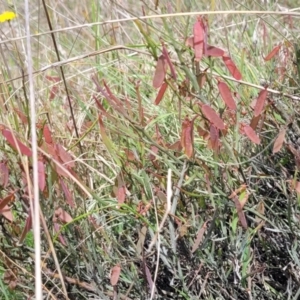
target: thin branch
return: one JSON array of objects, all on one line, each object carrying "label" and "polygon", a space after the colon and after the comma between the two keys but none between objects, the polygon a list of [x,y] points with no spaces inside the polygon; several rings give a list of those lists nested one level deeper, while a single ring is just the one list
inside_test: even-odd
[{"label": "thin branch", "polygon": [[29,75],[29,94],[31,121],[32,150],[33,168],[33,201],[30,201],[31,211],[33,214],[34,247],[35,251],[35,295],[36,299],[42,299],[42,285],[41,262],[41,255],[40,218],[39,192],[38,177],[38,162],[37,147],[36,124],[35,99],[34,92],[33,70],[32,57],[31,47],[30,28],[30,20],[29,5],[28,0],[25,0],[25,11],[26,33],[27,37],[26,41],[27,49],[27,71]]},{"label": "thin branch", "polygon": [[[70,96],[69,91],[66,80],[63,68],[64,67],[60,66],[60,70],[64,85],[68,102],[69,107],[72,120],[76,136],[76,137],[79,141],[79,135],[73,110],[73,109]],[[51,31],[53,31],[52,26],[52,25],[48,11],[45,1],[46,0],[42,0],[43,5],[46,16],[47,22],[49,27]],[[58,61],[61,61],[59,52],[54,33],[51,33],[51,37],[54,45],[55,51],[57,58]],[[82,146],[80,142],[78,144],[81,155],[83,152]]]}]

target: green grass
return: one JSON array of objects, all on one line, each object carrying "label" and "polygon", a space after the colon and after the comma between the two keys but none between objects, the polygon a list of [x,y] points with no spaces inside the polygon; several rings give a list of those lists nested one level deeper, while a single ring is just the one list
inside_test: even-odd
[{"label": "green grass", "polygon": [[[46,2],[53,29],[63,29],[53,35],[58,46],[61,68],[55,64],[58,60],[42,5],[31,3],[31,24],[36,108],[38,117],[39,156],[45,165],[46,187],[40,194],[40,206],[48,228],[41,228],[42,238],[43,292],[51,299],[114,299],[114,289],[110,282],[110,270],[119,263],[121,268],[117,294],[122,299],[200,299],[298,299],[299,252],[297,239],[299,235],[299,197],[292,183],[298,181],[297,154],[285,144],[279,153],[272,154],[273,143],[280,129],[290,126],[285,139],[297,149],[297,120],[299,113],[299,82],[294,45],[297,41],[298,16],[236,13],[207,15],[209,27],[208,43],[226,50],[242,74],[242,83],[234,80],[224,65],[222,58],[202,58],[199,68],[207,77],[205,85],[199,88],[193,50],[185,46],[186,39],[191,36],[197,16],[174,15],[163,17],[116,22],[120,19],[143,15],[142,5],[147,16],[169,13],[199,12],[232,10],[269,11],[281,9],[276,3],[216,1],[204,4],[193,1],[174,1],[168,6],[166,1],[160,0],[158,10],[154,9],[155,1],[141,2],[123,1],[121,7],[117,1]],[[31,157],[28,165],[0,133],[1,162],[9,169],[8,183],[4,184],[1,178],[1,199],[13,192],[16,198],[9,204],[15,219],[11,223],[1,215],[0,228],[1,236],[0,299],[20,299],[34,295],[33,233],[29,231],[22,245],[17,245],[30,210],[25,172],[31,176]],[[16,133],[16,138],[29,147],[30,132],[28,102],[28,77],[21,78],[26,70],[24,19],[22,4],[13,0],[4,10],[14,10],[19,16],[9,23],[1,23],[2,42],[1,47],[0,124]],[[208,140],[199,134],[198,128],[209,130],[209,123],[196,102],[204,102],[214,108],[228,126],[220,137],[220,150],[217,154],[208,147]],[[163,41],[177,72],[177,79],[173,80],[169,70],[167,76],[168,89],[159,106],[153,105],[158,92],[152,85],[157,59],[160,55]],[[261,141],[260,145],[253,144],[240,130],[240,123],[250,124],[253,114],[251,104],[266,82],[273,93],[268,92],[268,105],[256,129]],[[185,117],[191,120],[198,115],[194,122],[194,154],[190,159],[179,146]],[[236,95],[237,114],[231,117],[217,88],[217,78],[222,78]],[[45,148],[44,125],[49,126],[54,144],[63,146],[68,154]],[[64,294],[47,234],[48,230],[67,288],[68,295]],[[54,160],[64,163],[74,161],[71,176],[59,171]],[[3,275],[13,269],[18,284],[10,291]],[[268,62],[263,59],[281,41],[285,50]],[[229,196],[245,184],[249,194],[237,192],[239,198],[236,203]],[[171,186],[173,194],[168,209],[168,172],[172,169]],[[68,213],[70,218],[54,213],[59,207]],[[286,67],[283,79],[276,72],[277,67]],[[247,230],[241,224],[241,212],[246,218]],[[289,9],[296,9],[296,4],[291,1],[285,5]],[[76,133],[68,99],[68,94],[76,125]],[[245,200],[245,205],[239,212],[237,206]],[[151,291],[153,281],[156,289]]]}]

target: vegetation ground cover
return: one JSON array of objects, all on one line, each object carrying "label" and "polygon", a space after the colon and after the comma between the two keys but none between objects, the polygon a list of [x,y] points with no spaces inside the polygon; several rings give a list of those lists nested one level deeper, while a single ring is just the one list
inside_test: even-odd
[{"label": "vegetation ground cover", "polygon": [[[37,120],[39,182],[41,213],[43,293],[46,299],[298,299],[300,295],[299,282],[299,218],[300,182],[298,172],[300,164],[299,93],[300,71],[299,21],[300,13],[294,1],[212,1],[200,4],[195,1],[129,1],[44,1],[31,3],[30,20]],[[34,299],[34,244],[30,206],[32,199],[32,153],[26,47],[25,42],[25,16],[22,3],[13,0],[10,4],[2,3],[0,53],[1,64],[0,169],[1,200],[0,205],[0,279],[1,299]],[[6,18],[5,11],[15,11],[16,18]]]}]

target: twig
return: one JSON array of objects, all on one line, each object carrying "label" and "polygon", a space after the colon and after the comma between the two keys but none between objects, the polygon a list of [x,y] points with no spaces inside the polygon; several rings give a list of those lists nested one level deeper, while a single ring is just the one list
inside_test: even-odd
[{"label": "twig", "polygon": [[158,241],[157,246],[157,258],[155,272],[153,282],[151,289],[151,293],[150,300],[152,300],[154,296],[155,288],[155,283],[157,278],[159,265],[160,253],[160,233],[169,214],[171,209],[172,188],[172,183],[171,179],[172,177],[172,173],[171,169],[168,169],[167,184],[167,204],[166,211],[160,224],[157,232],[153,238],[149,246],[148,251],[149,252],[151,252],[151,250],[154,244]]},{"label": "twig", "polygon": [[41,250],[40,221],[40,208],[39,201],[38,168],[37,141],[36,128],[36,118],[35,103],[33,74],[32,55],[31,49],[30,28],[30,20],[29,5],[28,0],[25,0],[25,12],[27,52],[27,71],[29,75],[29,92],[31,123],[32,148],[33,170],[33,200],[32,198],[31,189],[29,188],[30,201],[30,206],[33,219],[34,244],[35,254],[35,295],[36,299],[42,299],[42,285],[41,262]]}]

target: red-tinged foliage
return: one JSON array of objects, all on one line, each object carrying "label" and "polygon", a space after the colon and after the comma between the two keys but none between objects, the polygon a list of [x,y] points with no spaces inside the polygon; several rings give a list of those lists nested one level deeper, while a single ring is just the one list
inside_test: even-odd
[{"label": "red-tinged foliage", "polygon": [[94,94],[93,97],[99,110],[100,110],[102,114],[106,116],[107,114],[107,113],[103,106]]},{"label": "red-tinged foliage", "polygon": [[225,82],[219,81],[218,84],[218,88],[222,98],[225,103],[229,109],[234,110],[236,110],[236,104],[231,93],[231,92],[229,88]]},{"label": "red-tinged foliage", "polygon": [[242,76],[240,72],[230,57],[226,55],[225,55],[222,57],[225,64],[227,68],[233,77],[237,80],[241,80],[242,78]]},{"label": "red-tinged foliage", "polygon": [[119,277],[121,272],[121,268],[119,264],[115,266],[111,269],[110,278],[110,282],[112,286],[116,286],[119,280]]},{"label": "red-tinged foliage", "polygon": [[[145,271],[146,278],[147,280],[149,290],[148,288],[149,295],[150,294],[151,294],[154,284],[154,282],[153,282],[151,273],[147,265],[146,260],[143,256],[143,267]],[[168,3],[170,3],[169,1]]]},{"label": "red-tinged foliage", "polygon": [[196,61],[200,61],[202,58],[204,50],[205,34],[205,29],[204,24],[201,18],[197,18],[199,19],[195,22],[193,29],[194,36],[193,43],[195,59]]},{"label": "red-tinged foliage", "polygon": [[124,149],[124,152],[128,161],[132,162],[137,160],[137,157],[132,150],[126,149]]},{"label": "red-tinged foliage", "polygon": [[299,196],[300,193],[300,183],[298,180],[295,185],[295,190]]},{"label": "red-tinged foliage", "polygon": [[200,126],[197,126],[197,130],[200,137],[201,137],[205,140],[206,140],[208,139],[210,134],[209,133],[208,131],[204,129]]},{"label": "red-tinged foliage", "polygon": [[138,203],[137,208],[137,213],[143,216],[146,216],[148,211],[151,209],[153,202],[152,200],[150,201],[146,204],[141,201]]},{"label": "red-tinged foliage", "polygon": [[268,91],[266,86],[265,89],[260,91],[260,92],[256,101],[255,107],[254,110],[254,116],[256,116],[260,115],[264,108],[267,95]]},{"label": "red-tinged foliage", "polygon": [[194,36],[192,36],[188,38],[187,39],[185,42],[185,46],[192,48],[194,48]]},{"label": "red-tinged foliage", "polygon": [[223,130],[225,129],[225,125],[223,121],[216,112],[215,110],[208,105],[204,104],[199,104],[199,105],[201,108],[203,115],[217,128],[221,130]]},{"label": "red-tinged foliage", "polygon": [[55,85],[51,87],[50,92],[49,99],[50,101],[54,99],[56,96],[59,90],[59,87],[56,85]]},{"label": "red-tinged foliage", "polygon": [[46,143],[51,144],[53,143],[52,135],[48,125],[46,123],[43,129],[43,135],[46,142]]},{"label": "red-tinged foliage", "polygon": [[206,221],[199,230],[197,234],[197,236],[192,248],[191,252],[194,253],[199,247],[200,243],[201,243],[205,232],[207,228],[207,221]]},{"label": "red-tinged foliage", "polygon": [[167,89],[168,85],[165,81],[161,86],[156,98],[154,104],[157,105],[160,103]]},{"label": "red-tinged foliage", "polygon": [[57,235],[58,233],[58,238],[60,242],[63,246],[67,246],[67,244],[64,238],[60,233],[60,229],[61,227],[58,223],[54,222],[53,225],[54,231]]},{"label": "red-tinged foliage", "polygon": [[203,88],[207,80],[207,75],[206,70],[205,72],[201,72],[198,76],[197,74],[197,81],[200,88],[201,89]]},{"label": "red-tinged foliage", "polygon": [[69,189],[62,179],[60,179],[60,182],[61,186],[66,198],[66,203],[70,206],[74,208],[75,206],[75,202],[71,193]]},{"label": "red-tinged foliage", "polygon": [[14,110],[19,117],[22,122],[22,124],[28,124],[28,120],[27,117],[23,112],[16,108],[14,108]]},{"label": "red-tinged foliage", "polygon": [[255,131],[257,127],[262,116],[263,115],[259,115],[257,116],[253,116],[250,123],[250,127]]},{"label": "red-tinged foliage", "polygon": [[286,129],[284,129],[280,131],[274,143],[273,149],[272,153],[274,154],[280,151],[284,142],[285,139]]},{"label": "red-tinged foliage", "polygon": [[15,194],[14,192],[12,193],[7,196],[2,200],[1,199],[0,206],[0,211],[4,209],[8,204],[12,203],[15,199]]},{"label": "red-tinged foliage", "polygon": [[19,149],[21,154],[29,157],[32,156],[32,151],[25,145],[21,142],[13,135],[11,131],[7,129],[3,129],[2,132],[2,134],[6,139],[12,148],[13,148],[18,151],[18,147]]},{"label": "red-tinged foliage", "polygon": [[73,218],[64,210],[60,207],[59,208],[55,210],[55,217],[63,223],[65,223],[63,224],[69,223],[73,221]]},{"label": "red-tinged foliage", "polygon": [[242,125],[242,133],[244,133],[252,142],[256,144],[260,144],[260,139],[253,129],[252,128],[251,126],[247,125]]},{"label": "red-tinged foliage", "polygon": [[164,55],[162,54],[158,59],[157,61],[156,68],[153,79],[153,87],[156,88],[160,88],[163,83],[165,79],[167,68],[166,59]]},{"label": "red-tinged foliage", "polygon": [[279,51],[282,45],[280,44],[276,46],[272,49],[272,50],[264,59],[265,61],[269,61],[270,60],[277,54],[278,54]]},{"label": "red-tinged foliage", "polygon": [[182,124],[181,141],[182,148],[184,149],[184,152],[187,157],[190,158],[192,157],[194,152],[193,139],[193,125],[195,117],[191,122],[187,116],[186,117]]},{"label": "red-tinged foliage", "polygon": [[107,85],[105,80],[103,80],[103,83],[107,93],[108,93],[109,97],[107,99],[114,108],[124,116],[128,116],[126,111],[124,107],[122,102],[113,94],[108,85]]},{"label": "red-tinged foliage", "polygon": [[168,149],[178,152],[181,152],[183,148],[182,149],[181,141],[179,140],[174,143],[170,145],[168,145]]},{"label": "red-tinged foliage", "polygon": [[65,165],[71,168],[75,167],[75,163],[72,157],[60,144],[56,144],[56,149],[57,153],[61,160],[64,164]]},{"label": "red-tinged foliage", "polygon": [[177,79],[177,76],[175,68],[169,56],[169,54],[164,44],[163,43],[162,52],[170,69],[172,78],[175,80]]},{"label": "red-tinged foliage", "polygon": [[208,147],[217,153],[218,153],[220,148],[219,131],[215,126],[211,125],[210,128],[209,138]]},{"label": "red-tinged foliage", "polygon": [[[54,99],[57,94],[59,89],[57,85],[55,85],[51,87],[49,99],[50,101]],[[50,76],[46,75],[46,77],[48,80],[53,82],[56,83],[60,81],[60,78],[56,76]]]},{"label": "red-tinged foliage", "polygon": [[224,56],[225,53],[224,50],[221,49],[217,47],[209,45],[208,44],[205,50],[204,48],[204,55],[207,56],[216,57],[220,57]]},{"label": "red-tinged foliage", "polygon": [[269,36],[268,33],[267,28],[265,24],[265,22],[261,21],[260,23],[263,29],[263,35],[262,33],[263,39],[263,46],[266,47],[267,47],[267,41],[269,37],[267,36]]},{"label": "red-tinged foliage", "polygon": [[26,219],[24,228],[23,229],[23,230],[19,239],[19,244],[22,244],[28,232],[31,230],[32,226],[32,219],[30,211],[29,212],[29,213]]},{"label": "red-tinged foliage", "polygon": [[12,202],[14,201],[15,197],[15,193],[11,193],[0,202],[0,214],[4,216],[8,221],[13,222],[13,215],[11,211],[11,209],[8,205]]},{"label": "red-tinged foliage", "polygon": [[233,201],[234,201],[238,216],[240,222],[242,227],[243,227],[246,231],[248,227],[244,212],[243,212],[241,203],[240,202],[239,198],[240,197],[237,196],[233,197]]},{"label": "red-tinged foliage", "polygon": [[6,162],[1,162],[0,165],[0,184],[4,189],[7,185],[9,180],[9,170],[7,166]]},{"label": "red-tinged foliage", "polygon": [[149,159],[152,161],[156,160],[159,149],[154,145],[151,145],[150,149],[151,151],[149,155]]},{"label": "red-tinged foliage", "polygon": [[106,83],[104,79],[103,82],[105,89],[101,87],[101,86],[98,79],[95,74],[95,76],[92,77],[92,79],[95,84],[97,88],[97,92],[101,93],[107,100],[111,107],[121,114],[126,117],[128,117],[127,113],[124,108],[122,102],[116,97],[113,94]]},{"label": "red-tinged foliage", "polygon": [[142,104],[142,98],[141,96],[139,86],[140,88],[140,80],[138,80],[135,85],[136,95],[138,102],[139,119],[140,124],[143,125],[145,124],[144,119],[144,110]]},{"label": "red-tinged foliage", "polygon": [[13,222],[13,215],[11,210],[10,207],[6,206],[1,210],[0,209],[0,214],[4,216],[9,222]]},{"label": "red-tinged foliage", "polygon": [[114,190],[115,196],[118,202],[118,204],[123,204],[125,202],[126,196],[126,186],[124,181],[123,178],[122,174],[118,174],[117,178],[116,179],[116,184]]},{"label": "red-tinged foliage", "polygon": [[57,154],[55,149],[55,145],[49,144],[45,142],[42,142],[44,143],[40,146],[42,150],[43,150],[50,155],[56,158],[57,160]]},{"label": "red-tinged foliage", "polygon": [[285,78],[286,71],[287,73],[287,68],[283,66],[279,67],[276,67],[274,70],[275,73],[279,75],[278,81],[282,82],[281,81]]},{"label": "red-tinged foliage", "polygon": [[[240,193],[244,192],[246,190],[247,186],[246,184],[242,184],[241,186],[233,191],[232,192],[230,196],[229,195],[229,199],[233,199],[235,197]],[[243,206],[242,207],[243,209]]]},{"label": "red-tinged foliage", "polygon": [[38,161],[38,177],[39,175],[38,181],[39,187],[41,191],[44,191],[46,184],[46,180],[45,169],[44,162],[42,161]]},{"label": "red-tinged foliage", "polygon": [[46,75],[46,77],[45,75],[46,79],[55,83],[59,82],[61,80],[60,77],[56,76],[52,76]]}]

